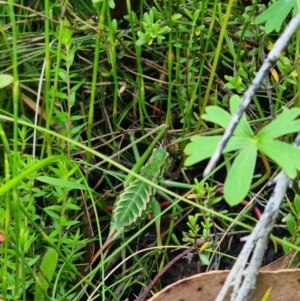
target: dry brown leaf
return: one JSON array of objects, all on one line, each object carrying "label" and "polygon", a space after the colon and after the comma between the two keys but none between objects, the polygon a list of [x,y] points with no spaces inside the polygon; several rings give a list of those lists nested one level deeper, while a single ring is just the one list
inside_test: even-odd
[{"label": "dry brown leaf", "polygon": [[[147,301],[214,301],[222,287],[225,281],[229,271],[213,271],[211,272],[198,274],[194,276],[181,280],[165,288]],[[260,271],[257,280],[257,284],[252,301],[260,301],[267,290],[270,286],[272,289],[269,301],[280,301],[284,300],[289,301],[296,301],[300,300],[300,269],[294,269],[292,270],[264,271]],[[227,295],[224,301],[229,301],[231,290]]]}]

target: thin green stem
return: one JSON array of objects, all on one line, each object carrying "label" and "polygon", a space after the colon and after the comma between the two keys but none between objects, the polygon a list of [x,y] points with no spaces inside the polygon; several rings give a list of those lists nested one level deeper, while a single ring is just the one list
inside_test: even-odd
[{"label": "thin green stem", "polygon": [[[9,0],[8,4],[9,8],[9,15],[12,28],[12,49],[13,53],[12,57],[13,75],[14,79],[13,84],[13,149],[13,164],[14,165],[10,166],[12,180],[17,176],[18,162],[18,120],[19,118],[18,113],[20,95],[19,92],[20,87],[19,86],[18,59],[18,33],[19,29],[17,25],[15,16],[14,7],[14,0]],[[15,270],[18,271],[19,269],[24,270],[25,266],[24,265],[23,246],[20,240],[21,222],[20,209],[17,188],[17,186],[13,186],[11,191],[12,203],[12,212],[14,212],[15,232],[15,249],[16,255],[15,266]],[[22,286],[25,287],[25,272],[20,274],[16,272],[15,279],[15,288],[19,287],[19,277],[21,277]],[[21,300],[17,289],[15,289],[13,297],[14,300]],[[23,289],[22,295],[22,299],[26,301],[26,293]],[[21,260],[21,266],[19,265]],[[9,177],[7,173],[7,177]]]},{"label": "thin green stem", "polygon": [[254,183],[250,186],[249,190],[251,190],[263,183],[270,178],[271,171],[270,166],[266,157],[262,152],[260,152],[261,158],[265,167],[266,171],[266,172],[263,177],[261,177],[258,181]]},{"label": "thin green stem", "polygon": [[[202,121],[202,116],[206,108],[208,102],[212,87],[213,81],[215,77],[216,69],[219,61],[219,57],[221,52],[222,45],[228,22],[230,14],[233,4],[235,0],[229,0],[224,18],[223,19],[221,30],[218,41],[217,47],[215,53],[214,59],[206,91],[202,105],[200,110],[200,114],[198,122],[196,127],[195,132],[198,132],[200,128]],[[219,8],[220,14],[221,16],[221,3],[218,4]]]}]

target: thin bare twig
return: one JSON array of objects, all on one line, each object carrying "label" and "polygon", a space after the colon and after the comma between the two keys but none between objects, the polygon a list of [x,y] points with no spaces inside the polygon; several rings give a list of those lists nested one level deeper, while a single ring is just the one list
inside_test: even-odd
[{"label": "thin bare twig", "polygon": [[[268,202],[261,219],[259,220],[251,234],[247,238],[243,238],[246,242],[227,278],[216,300],[217,301],[222,301],[225,297],[230,287],[233,286],[233,291],[231,296],[231,300],[238,301],[245,301],[252,300],[252,295],[255,289],[257,276],[269,239],[269,237],[275,223],[280,207],[282,201],[284,197],[286,190],[292,180],[282,171],[273,179],[272,183],[276,183],[274,191]],[[298,133],[294,142],[295,147],[300,147],[300,133]],[[254,251],[250,263],[246,269],[246,265],[253,249]]]},{"label": "thin bare twig", "polygon": [[133,301],[145,301],[145,300],[153,287],[157,281],[161,278],[164,273],[168,270],[180,259],[186,255],[190,253],[195,250],[196,250],[195,246],[192,246],[186,249],[175,257],[158,273],[140,296]]}]

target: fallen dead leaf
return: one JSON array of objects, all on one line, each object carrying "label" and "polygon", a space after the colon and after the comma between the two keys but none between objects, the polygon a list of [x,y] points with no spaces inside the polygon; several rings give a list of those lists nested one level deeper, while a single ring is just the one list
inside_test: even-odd
[{"label": "fallen dead leaf", "polygon": [[[198,274],[192,277],[186,278],[168,286],[148,300],[149,301],[214,301],[222,287],[225,281],[229,271],[213,271],[211,272]],[[260,301],[267,290],[270,286],[272,289],[269,300],[270,301],[280,301],[285,300],[292,301],[296,301],[300,300],[300,269],[292,269],[290,270],[266,271],[260,271],[257,280],[257,284],[252,301]],[[224,301],[229,301],[231,290],[227,295]]]}]

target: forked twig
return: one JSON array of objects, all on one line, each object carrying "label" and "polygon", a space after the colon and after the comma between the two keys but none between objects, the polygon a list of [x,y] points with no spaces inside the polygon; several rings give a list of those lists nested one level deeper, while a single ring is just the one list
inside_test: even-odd
[{"label": "forked twig", "polygon": [[[233,291],[231,296],[231,300],[238,301],[246,301],[251,300],[256,284],[257,275],[268,243],[270,234],[272,230],[278,214],[280,206],[291,180],[282,170],[271,183],[276,183],[274,191],[268,202],[263,214],[250,235],[244,239],[246,242],[243,248],[229,274],[216,300],[217,301],[222,301],[225,297],[230,287],[233,286]],[[300,133],[298,133],[294,142],[294,145],[299,148],[300,146]],[[253,249],[254,249],[251,261],[246,269],[247,262]]]}]

